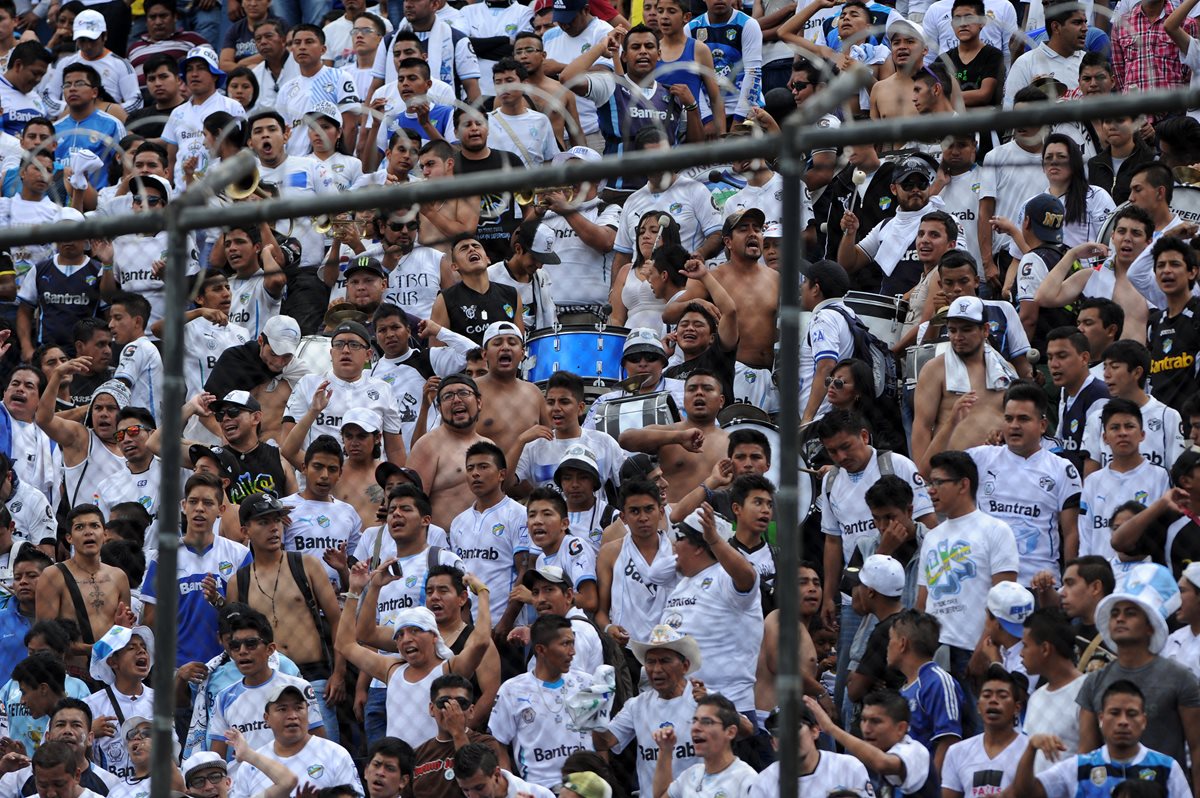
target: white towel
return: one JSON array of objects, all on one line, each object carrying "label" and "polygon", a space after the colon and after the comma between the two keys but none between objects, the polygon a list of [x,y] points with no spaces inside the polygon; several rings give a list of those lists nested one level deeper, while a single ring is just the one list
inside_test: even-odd
[{"label": "white towel", "polygon": [[[1005,391],[1010,384],[1018,379],[1018,375],[1010,364],[994,349],[989,344],[984,343],[984,353],[986,380],[986,390]],[[948,349],[944,357],[946,389],[952,393],[964,394],[972,391],[969,373],[965,363],[952,349]]]},{"label": "white towel", "polygon": [[927,205],[916,211],[898,211],[883,229],[882,241],[874,259],[888,277],[892,274],[901,259],[914,243],[918,231],[921,218],[928,213],[937,210],[945,210],[945,204],[941,197],[931,196]]}]

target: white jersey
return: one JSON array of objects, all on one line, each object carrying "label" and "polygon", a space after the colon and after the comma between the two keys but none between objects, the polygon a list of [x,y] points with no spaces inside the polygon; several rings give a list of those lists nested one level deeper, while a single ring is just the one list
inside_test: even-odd
[{"label": "white jersey", "polygon": [[642,692],[629,700],[609,723],[608,730],[618,740],[612,749],[620,754],[631,742],[636,742],[637,776],[642,796],[652,795],[652,782],[658,756],[658,744],[652,739],[655,730],[669,726],[674,726],[677,739],[672,761],[672,774],[676,779],[693,764],[702,764],[702,759],[697,757],[690,735],[691,721],[697,706],[689,684],[685,684],[683,691],[675,698],[665,699],[652,689]]},{"label": "white jersey", "polygon": [[[1080,708],[1076,699],[1088,675],[1082,674],[1071,682],[1053,691],[1045,683],[1030,695],[1022,731],[1030,737],[1039,734],[1053,734],[1063,741],[1068,752],[1078,751],[1079,744],[1079,720]],[[1039,751],[1034,760],[1035,773],[1041,773],[1053,764]]]},{"label": "white jersey", "polygon": [[136,72],[128,61],[106,49],[102,58],[94,60],[85,59],[81,53],[77,52],[64,55],[54,66],[42,82],[42,100],[47,110],[51,112],[51,119],[62,115],[67,109],[64,97],[63,74],[66,67],[76,63],[83,63],[95,69],[99,76],[101,87],[113,101],[121,105],[127,115],[143,107],[143,101]]},{"label": "white jersey", "polygon": [[[460,10],[459,27],[470,36],[484,38],[505,35],[512,41],[519,32],[531,30],[533,6],[517,2],[501,3],[484,3],[465,4]],[[493,68],[497,62],[477,55],[479,68],[479,89],[482,96],[491,96],[495,95],[493,76]]]},{"label": "white jersey", "polygon": [[537,166],[549,161],[560,151],[549,117],[538,111],[530,109],[518,115],[507,115],[497,108],[489,114],[488,145],[493,149],[510,152],[518,156],[527,168]]},{"label": "white jersey", "polygon": [[309,155],[312,151],[308,127],[303,119],[315,102],[329,102],[337,106],[343,113],[358,108],[361,100],[358,95],[354,77],[343,70],[323,65],[312,77],[299,74],[281,85],[276,100],[275,109],[281,114],[291,131],[285,147],[289,155],[300,156]]},{"label": "white jersey", "polygon": [[428,711],[432,683],[447,672],[447,663],[442,661],[424,676],[414,682],[405,677],[410,667],[407,663],[402,663],[392,671],[387,683],[386,706],[386,735],[403,740],[415,749],[438,733],[437,723]]},{"label": "white jersey", "polygon": [[395,304],[419,319],[429,319],[434,302],[441,290],[441,263],[445,255],[435,248],[417,245],[401,258],[397,266],[388,273],[384,301]]},{"label": "white jersey", "polygon": [[255,106],[252,110],[256,112],[263,110],[274,109],[278,93],[284,84],[294,78],[299,76],[299,69],[290,54],[286,54],[278,76],[273,75],[268,68],[267,64],[264,60],[251,68],[258,82],[260,89],[260,93]]},{"label": "white jersey", "polygon": [[52,507],[57,505],[59,494],[59,484],[62,478],[62,461],[61,452],[45,432],[33,421],[25,422],[8,415],[12,429],[11,456],[14,468],[23,481],[35,488],[49,500]]},{"label": "white jersey", "polygon": [[324,159],[314,155],[321,168],[338,191],[344,192],[349,190],[362,176],[363,172],[361,160],[355,156],[334,152]]},{"label": "white jersey", "polygon": [[[723,215],[727,218],[736,212],[751,208],[759,209],[765,214],[767,223],[780,222],[782,215],[783,177],[776,171],[763,186],[752,186],[748,184],[727,199],[722,208]],[[802,217],[801,229],[807,226]],[[811,200],[808,214],[811,219]]]},{"label": "white jersey", "polygon": [[[420,350],[409,349],[405,354],[395,358],[382,357],[372,366],[371,376],[391,385],[400,414],[402,432],[407,450],[411,450],[425,382],[429,376],[444,377],[462,371],[465,367],[467,354],[476,347],[475,342],[444,327],[437,336],[446,346]],[[427,432],[440,424],[440,414],[431,409],[426,422]]]},{"label": "white jersey", "polygon": [[57,520],[48,500],[42,493],[33,486],[23,481],[18,481],[16,490],[12,492],[5,504],[14,525],[13,538],[26,540],[36,545],[46,542],[53,544],[57,542]]},{"label": "white jersey", "polygon": [[[150,798],[150,780],[149,775],[139,778],[128,775],[117,784],[109,789],[108,798]],[[83,790],[85,794],[91,791]]]},{"label": "white jersey", "polygon": [[[613,28],[610,24],[598,18],[593,18],[586,28],[576,36],[570,36],[563,30],[556,26],[547,31],[543,43],[546,59],[568,64],[590,49],[594,44],[606,38]],[[577,111],[582,131],[586,136],[600,131],[595,104],[585,97],[576,97]],[[613,65],[610,59],[602,57],[594,63],[611,70]]]},{"label": "white jersey", "polygon": [[[978,265],[980,261],[980,250],[978,238],[978,213],[981,184],[980,168],[973,164],[969,170],[959,175],[951,176],[938,195],[945,205],[945,211],[955,218],[959,226],[959,246],[965,249],[975,260]],[[997,0],[987,0],[989,5]],[[982,277],[982,265],[979,273]],[[944,0],[937,0],[940,4]]]},{"label": "white jersey", "polygon": [[946,520],[926,532],[920,551],[918,585],[928,589],[925,611],[937,617],[941,624],[940,643],[972,651],[983,633],[987,596],[994,574],[1018,571],[1019,565],[1016,542],[1011,529],[1006,523],[976,509],[965,516]]},{"label": "white jersey", "polygon": [[[873,798],[875,791],[865,766],[856,757],[825,751],[818,751],[818,763],[813,772],[798,779],[798,796],[823,796],[838,790],[849,790],[858,795]],[[780,765],[776,761],[763,770],[749,785],[746,793],[749,798],[779,798]]]},{"label": "white jersey", "polygon": [[[610,482],[615,485],[620,483],[620,469],[625,460],[626,455],[612,436],[592,429],[581,429],[580,437],[572,438],[537,439],[525,445],[516,467],[516,479],[527,481],[535,487],[554,487],[554,473],[561,459],[570,447],[583,444],[596,458],[601,482]],[[596,493],[602,496],[602,490]]]},{"label": "white jersey", "polygon": [[202,317],[197,317],[186,324],[184,331],[185,360],[184,368],[187,396],[194,396],[202,391],[214,368],[219,357],[227,348],[245,343],[252,337],[249,331],[242,327],[232,323],[219,325]]},{"label": "white jersey", "polygon": [[[832,305],[840,308],[851,318],[857,318],[857,314],[845,305],[841,299],[834,298],[820,302],[812,311],[804,338],[801,342],[799,372],[800,383],[799,387],[800,407],[802,411],[807,407],[813,390],[823,391],[825,386],[813,386],[817,362],[832,359],[835,363],[854,356],[854,343],[848,321],[839,311],[830,309]],[[827,399],[823,399],[817,411],[818,417],[828,411],[830,406]]]},{"label": "white jersey", "polygon": [[615,507],[611,508],[603,498],[596,498],[591,509],[576,511],[568,511],[569,531],[574,535],[586,541],[591,547],[594,553],[598,553],[601,543],[604,530],[618,514]]},{"label": "white jersey", "polygon": [[712,195],[704,184],[685,177],[678,177],[663,191],[655,192],[649,184],[632,193],[625,201],[614,246],[616,252],[632,256],[636,243],[638,222],[646,211],[666,209],[679,226],[682,246],[690,252],[696,251],[707,236],[721,231],[723,218]]},{"label": "white jersey", "polygon": [[652,562],[647,562],[628,533],[623,536],[620,551],[613,567],[609,616],[612,623],[624,628],[633,640],[648,640],[652,629],[662,619],[667,600],[680,577],[674,566],[674,556],[671,541],[665,533],[658,532],[658,547]]},{"label": "white jersey", "polygon": [[[333,61],[331,66],[351,72],[356,66],[356,54],[353,48],[352,28],[354,19],[347,19],[344,15],[324,26],[326,49],[324,58]],[[385,12],[381,17],[385,27],[385,34],[390,34],[393,30],[393,26]],[[378,4],[369,9],[372,13],[379,14]],[[365,98],[366,94],[359,94]]]},{"label": "white jersey", "polygon": [[[59,220],[62,209],[47,197],[37,201],[27,201],[18,194],[12,197],[0,199],[0,224],[6,227],[54,223]],[[16,273],[16,281],[19,289],[25,287],[24,275],[42,261],[54,256],[55,248],[53,244],[43,243],[29,243],[13,247],[9,250]],[[30,285],[21,294],[22,298],[32,297],[30,304],[36,304],[37,290],[36,286]],[[58,267],[69,275],[71,269],[81,267],[63,267]],[[0,75],[0,85],[6,82]],[[88,264],[85,258],[84,265]]]},{"label": "white jersey", "polygon": [[309,374],[302,377],[292,393],[285,410],[285,419],[297,420],[304,416],[318,386],[328,380],[331,392],[327,407],[317,417],[304,440],[302,448],[306,449],[319,435],[326,434],[340,441],[342,418],[350,409],[361,408],[372,410],[379,414],[382,421],[382,432],[386,434],[397,434],[401,432],[400,416],[394,393],[389,385],[365,374],[355,381],[345,381],[337,377],[331,371],[324,374]]},{"label": "white jersey", "polygon": [[[667,599],[661,622],[695,638],[703,655],[703,665],[695,674],[712,691],[719,692],[729,698],[741,712],[755,709],[753,690],[756,666],[763,633],[763,619],[758,579],[745,593],[737,589],[728,573],[717,563],[692,576],[682,576]],[[737,634],[730,634],[731,629],[738,630]]]},{"label": "white jersey", "polygon": [[[161,261],[165,263],[168,257],[166,232],[160,232],[150,236],[134,234],[117,237],[113,242],[113,274],[122,291],[142,295],[151,305],[150,319],[146,323],[147,333],[153,323],[163,319],[166,300],[166,286],[161,277],[154,274],[154,261]],[[200,270],[198,252],[193,235],[189,233],[187,239],[187,275],[196,275]]]},{"label": "white jersey", "polygon": [[1011,784],[1019,761],[1028,744],[1028,738],[1023,734],[1019,734],[1000,752],[994,757],[989,756],[984,745],[984,736],[980,734],[951,745],[947,751],[941,772],[943,789],[960,793],[966,798],[983,798],[996,795]]},{"label": "white jersey", "polygon": [[336,591],[339,585],[339,574],[322,559],[325,551],[344,545],[346,553],[352,553],[357,547],[362,529],[361,518],[354,506],[333,497],[327,502],[306,499],[299,493],[282,498],[282,503],[289,508],[288,523],[284,530],[283,549],[315,557],[322,565]]},{"label": "white jersey", "polygon": [[565,534],[558,549],[554,554],[547,554],[531,542],[530,549],[531,553],[536,555],[535,567],[552,566],[561,568],[565,576],[569,579],[574,590],[578,591],[585,581],[596,582],[596,567],[594,550],[588,543],[572,534]]},{"label": "white jersey", "polygon": [[191,99],[173,109],[163,129],[162,137],[164,141],[178,148],[175,158],[174,183],[179,186],[185,186],[184,162],[190,158],[196,158],[195,176],[199,180],[210,165],[210,156],[205,141],[203,122],[210,114],[223,111],[236,119],[246,118],[245,110],[240,103],[219,92],[215,92],[203,102],[196,105]]},{"label": "white jersey", "polygon": [[[516,573],[514,560],[517,554],[530,551],[530,544],[527,529],[527,515],[525,507],[506,496],[496,504],[479,512],[473,504],[453,519],[449,531],[449,540],[454,553],[463,560],[465,568],[488,586],[489,607],[493,626],[498,622],[507,606],[509,594],[515,585]],[[472,603],[472,618],[477,616],[477,607]]]},{"label": "white jersey", "polygon": [[514,767],[520,777],[543,787],[552,788],[561,783],[561,765],[571,753],[580,750],[593,750],[591,735],[585,732],[571,731],[568,727],[569,720],[565,707],[566,699],[592,684],[592,674],[571,670],[554,683],[545,683],[530,673],[521,674],[501,683],[490,723],[491,734],[501,745],[512,745]]},{"label": "white jersey", "polygon": [[89,445],[87,456],[77,465],[64,467],[64,476],[66,492],[65,497],[70,506],[85,503],[97,503],[99,494],[99,485],[114,474],[128,474],[125,458],[118,452],[113,452],[100,440],[94,431],[89,428],[87,433],[89,438]]},{"label": "white jersey", "polygon": [[[299,777],[301,789],[310,784],[319,790],[326,787],[347,786],[356,796],[363,796],[361,781],[349,752],[339,744],[320,737],[310,737],[303,750],[292,756],[284,757],[277,755],[271,742],[256,747],[261,754],[284,764],[287,769]],[[229,792],[230,798],[252,798],[273,785],[271,779],[248,763],[239,768]]]},{"label": "white jersey", "polygon": [[[222,740],[228,729],[235,728],[245,736],[248,744],[255,749],[265,753],[269,750],[274,740],[274,733],[265,725],[264,716],[268,694],[281,683],[298,687],[308,701],[308,725],[310,730],[321,727],[323,722],[315,692],[309,682],[297,676],[291,676],[278,671],[272,671],[271,677],[264,683],[254,686],[247,686],[243,679],[239,679],[222,690],[217,694],[211,712],[208,729],[209,739]],[[232,773],[236,774],[241,766],[235,764]]]},{"label": "white jersey", "polygon": [[[952,0],[935,0],[926,10],[922,21],[926,41],[929,45],[925,61],[928,66],[938,55],[960,46],[952,24]],[[1018,28],[1016,13],[1012,4],[1001,0],[985,0],[986,20],[979,37],[984,43],[997,48],[1004,54],[1006,68],[1009,61],[1009,41]],[[955,207],[947,202],[949,207]]]},{"label": "white jersey", "polygon": [[[381,588],[376,608],[376,621],[378,626],[394,632],[397,617],[402,611],[416,607],[424,607],[426,600],[425,585],[432,555],[429,547],[416,554],[397,559],[404,577],[396,580]],[[439,546],[435,560],[436,564],[450,566],[466,571],[463,561],[451,551]],[[386,686],[381,682],[372,678],[371,687],[377,688]],[[385,539],[392,543],[392,552],[389,556],[395,556],[394,542],[388,535]],[[381,550],[381,558],[386,557]]]},{"label": "white jersey", "polygon": [[[153,690],[145,686],[139,696],[129,696],[117,690],[114,685],[107,685],[112,694],[116,699],[116,707],[110,697],[110,693],[103,689],[96,692],[84,699],[91,710],[94,718],[109,716],[117,718],[143,717],[148,718],[153,717]],[[119,777],[124,778],[133,775],[133,765],[129,758],[124,739],[120,734],[95,738],[93,749],[93,761],[99,766]],[[121,720],[116,724],[120,728]]]},{"label": "white jersey", "polygon": [[146,531],[144,548],[148,554],[153,551],[157,551],[158,535],[157,527],[159,504],[161,499],[160,486],[162,474],[162,464],[158,456],[154,456],[146,470],[138,473],[130,473],[127,467],[107,478],[97,486],[97,491],[92,500],[102,511],[106,519],[111,516],[111,508],[115,505],[124,502],[131,501],[142,505],[150,515],[151,522]]},{"label": "white jersey", "polygon": [[[555,300],[561,312],[562,306],[582,304],[603,304],[607,302],[611,281],[611,253],[598,251],[585,243],[571,226],[567,218],[551,211],[543,217],[542,225],[553,231],[555,237],[554,250],[561,263],[543,266],[555,284]],[[622,212],[621,205],[605,203],[598,198],[581,202],[577,215],[585,220],[599,226],[618,229]]]},{"label": "white jersey", "polygon": [[1049,570],[1058,579],[1061,548],[1060,512],[1077,507],[1082,488],[1080,473],[1069,461],[1042,448],[1027,459],[1017,455],[1007,446],[985,446],[968,449],[979,471],[978,509],[1008,524],[1014,534],[1020,559],[1019,582],[1028,587],[1036,573]]},{"label": "white jersey", "polygon": [[686,770],[671,783],[667,792],[668,798],[723,798],[727,796],[739,796],[745,794],[758,775],[750,765],[735,757],[731,764],[718,773],[707,773],[703,762],[697,763]]},{"label": "white jersey", "polygon": [[229,278],[232,300],[228,316],[231,325],[237,325],[245,329],[250,337],[257,339],[267,321],[280,313],[283,293],[278,297],[272,297],[265,288],[265,275],[260,268],[248,277],[242,278],[235,275]]},{"label": "white jersey", "polygon": [[[1031,152],[1021,149],[1016,141],[1011,141],[987,152],[979,172],[980,188],[978,194],[980,199],[992,197],[995,201],[995,215],[1011,219],[1021,212],[1025,199],[1036,195],[1045,182],[1045,176],[1041,169],[1041,151]],[[992,251],[997,252],[1007,247],[1011,240],[1007,235],[993,234]]]},{"label": "white jersey", "polygon": [[1169,636],[1160,656],[1171,659],[1188,668],[1195,676],[1200,677],[1200,636],[1195,635],[1189,626],[1183,626]]},{"label": "white jersey", "polygon": [[1170,478],[1167,470],[1143,459],[1137,467],[1127,472],[1116,472],[1110,466],[1094,472],[1084,480],[1078,524],[1080,556],[1096,554],[1108,559],[1118,556],[1111,544],[1111,531],[1109,521],[1116,508],[1130,500],[1147,507],[1170,488]]},{"label": "white jersey", "polygon": [[[1181,417],[1175,409],[1152,397],[1148,397],[1148,401],[1140,407],[1145,435],[1139,447],[1143,457],[1151,463],[1169,470],[1178,456],[1185,449],[1186,441],[1181,429]],[[1098,400],[1089,409],[1081,449],[1087,452],[1089,458],[1098,462],[1104,468],[1111,462],[1111,448],[1102,440],[1103,428],[1101,414],[1108,400]]]},{"label": "white jersey", "polygon": [[[1082,48],[1065,57],[1058,54],[1046,43],[1040,43],[1014,60],[1005,81],[1003,106],[1008,109],[1013,106],[1016,94],[1031,83],[1037,77],[1049,75],[1063,84],[1068,91],[1078,88],[1080,64],[1085,53]],[[1026,198],[1035,196],[1029,193]]]},{"label": "white jersey", "polygon": [[[374,559],[376,563],[396,556],[396,545],[385,525],[379,525],[364,530],[355,549],[352,554],[355,560],[369,560]],[[436,525],[431,524],[428,528],[426,541],[429,546],[436,546],[449,551],[449,545],[447,533],[444,529]],[[375,548],[376,542],[380,543],[377,555]]]},{"label": "white jersey", "polygon": [[[836,474],[827,474],[823,479],[818,504],[821,511],[821,526],[823,534],[841,537],[844,566],[848,563],[861,538],[879,535],[865,499],[866,491],[881,478],[880,453],[874,450],[864,471],[854,474],[839,468]],[[905,480],[912,488],[914,493],[912,515],[915,520],[933,512],[933,506],[924,482],[912,461],[900,454],[892,452],[886,456],[890,462],[891,473]]]}]

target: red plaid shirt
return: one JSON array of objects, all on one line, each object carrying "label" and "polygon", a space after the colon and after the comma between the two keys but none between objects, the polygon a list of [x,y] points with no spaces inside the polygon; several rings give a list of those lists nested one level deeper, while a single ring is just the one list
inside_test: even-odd
[{"label": "red plaid shirt", "polygon": [[[1128,14],[1120,19],[1111,38],[1115,83],[1118,91],[1128,92],[1136,90],[1144,91],[1188,85],[1192,72],[1181,63],[1181,53],[1165,31],[1164,21],[1175,7],[1168,0],[1156,19],[1147,18],[1141,3],[1136,4]],[[1200,28],[1195,19],[1188,18],[1182,28],[1193,37],[1200,37]]]}]

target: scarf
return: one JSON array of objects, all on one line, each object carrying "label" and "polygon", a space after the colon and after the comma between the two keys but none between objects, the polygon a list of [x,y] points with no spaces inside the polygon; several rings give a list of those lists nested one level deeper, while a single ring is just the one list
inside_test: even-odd
[{"label": "scarf", "polygon": [[[986,342],[983,346],[986,380],[986,390],[1005,391],[1010,384],[1018,379],[1018,375],[1009,363]],[[953,349],[949,349],[944,356],[946,389],[950,392],[961,394],[969,393],[972,389],[967,366]]]},{"label": "scarf", "polygon": [[941,197],[935,195],[930,198],[927,205],[915,211],[898,211],[894,217],[886,223],[882,231],[881,242],[874,259],[882,269],[885,275],[890,276],[913,243],[919,228],[921,217],[934,210],[945,210],[945,205]]}]

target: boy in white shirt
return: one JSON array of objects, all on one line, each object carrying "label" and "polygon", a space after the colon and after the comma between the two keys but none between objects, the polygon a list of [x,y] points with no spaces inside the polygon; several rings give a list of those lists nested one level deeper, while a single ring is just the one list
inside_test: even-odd
[{"label": "boy in white shirt", "polygon": [[126,383],[131,389],[130,406],[148,408],[157,421],[162,392],[161,384],[163,369],[161,355],[146,333],[151,311],[149,302],[140,295],[122,292],[112,299],[110,306],[109,327],[115,341],[121,348],[121,354],[113,377]]}]

